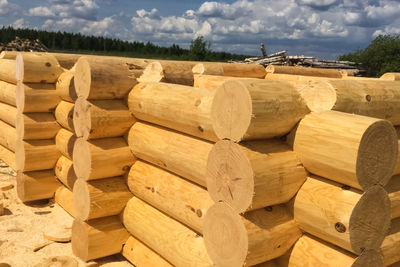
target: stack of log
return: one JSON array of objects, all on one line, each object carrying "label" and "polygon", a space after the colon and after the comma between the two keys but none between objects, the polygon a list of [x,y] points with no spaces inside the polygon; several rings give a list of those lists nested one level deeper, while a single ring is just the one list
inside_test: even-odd
[{"label": "stack of log", "polygon": [[6,44],[4,44],[0,43],[0,52],[5,51],[16,51],[35,52],[47,52],[48,48],[38,39],[34,40],[25,39],[21,39],[18,37],[14,38],[16,39]]}]

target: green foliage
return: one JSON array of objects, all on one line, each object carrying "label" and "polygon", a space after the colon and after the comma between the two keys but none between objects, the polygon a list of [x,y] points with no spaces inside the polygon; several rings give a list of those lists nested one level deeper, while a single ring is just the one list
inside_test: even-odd
[{"label": "green foliage", "polygon": [[370,45],[363,50],[358,50],[352,53],[340,56],[338,60],[344,60],[353,61],[360,64],[361,68],[365,71],[365,76],[374,77],[379,77],[383,74],[387,72],[400,72],[400,35],[379,35],[372,41]]},{"label": "green foliage", "polygon": [[173,44],[169,47],[159,46],[149,42],[145,43],[139,42],[128,42],[117,39],[94,36],[86,36],[79,33],[53,32],[31,29],[15,29],[11,27],[2,27],[0,30],[0,43],[7,43],[15,39],[16,36],[22,39],[38,39],[53,52],[64,52],[88,54],[108,55],[160,59],[187,60],[207,60],[218,61],[241,60],[248,56],[221,52],[216,52],[210,51],[210,44],[204,41],[202,37],[193,40],[190,50],[182,48],[178,44]]}]

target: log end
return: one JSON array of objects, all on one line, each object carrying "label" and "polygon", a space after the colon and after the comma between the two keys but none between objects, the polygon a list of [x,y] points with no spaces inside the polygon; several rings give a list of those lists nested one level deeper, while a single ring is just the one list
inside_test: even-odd
[{"label": "log end", "polygon": [[385,186],[391,178],[397,162],[398,150],[398,141],[396,132],[390,122],[384,120],[380,120],[371,124],[364,133],[361,139],[357,156],[356,171],[358,181],[362,188],[365,190],[374,185],[378,185]]},{"label": "log end", "polygon": [[91,153],[88,142],[82,138],[77,138],[74,145],[73,162],[74,169],[77,177],[79,179],[85,180],[86,181],[90,177],[91,171]]},{"label": "log end", "polygon": [[386,191],[381,186],[377,185],[369,188],[362,196],[355,206],[350,217],[349,224],[350,243],[352,250],[358,254],[360,254],[365,250],[379,250],[382,243],[390,228],[391,217],[390,200]]},{"label": "log end", "polygon": [[254,193],[254,175],[251,164],[246,154],[237,143],[229,140],[221,140],[214,145],[208,156],[207,169],[207,189],[212,199],[216,202],[223,201],[227,203],[239,213],[245,212],[251,205]]},{"label": "log end", "polygon": [[23,113],[24,112],[25,104],[25,87],[23,83],[22,82],[18,82],[20,83],[17,83],[15,95],[16,105],[17,109],[19,113]]},{"label": "log end", "polygon": [[75,72],[73,71],[64,71],[59,77],[56,84],[56,89],[61,98],[67,101],[74,102],[76,101],[77,97],[74,85],[74,78]]},{"label": "log end", "polygon": [[240,215],[227,204],[222,202],[219,202],[210,207],[205,216],[203,230],[205,245],[209,256],[216,266],[224,266],[228,267],[243,266],[248,252],[248,235]]},{"label": "log end", "polygon": [[319,81],[317,82],[313,81],[302,83],[297,83],[296,87],[302,98],[310,111],[315,112],[319,112],[329,110],[333,108],[337,100],[337,96],[335,90],[328,81]]},{"label": "log end", "polygon": [[87,182],[80,179],[78,179],[77,181],[76,179],[73,189],[73,198],[74,204],[73,202],[76,219],[78,219],[82,221],[86,221],[88,219],[90,211],[90,195],[88,187]]},{"label": "log end", "polygon": [[87,140],[91,132],[91,115],[90,111],[91,105],[86,99],[82,97],[78,97],[78,98],[75,103],[75,105],[73,111],[73,126],[75,130],[77,137],[81,137],[86,140]]},{"label": "log end", "polygon": [[358,256],[356,260],[354,262],[351,267],[369,267],[384,266],[383,258],[381,253],[375,250],[365,250],[367,251],[363,251],[360,256]]},{"label": "log end", "polygon": [[164,78],[164,73],[163,68],[160,62],[152,62],[147,66],[143,72],[143,74],[137,80],[142,83],[147,82],[162,82],[165,77]]},{"label": "log end", "polygon": [[25,148],[24,141],[21,139],[17,139],[16,142],[15,154],[16,168],[17,171],[24,171],[25,167]]},{"label": "log end", "polygon": [[89,62],[83,57],[82,57],[77,60],[75,67],[74,81],[74,85],[77,97],[79,97],[80,96],[84,98],[88,98],[90,92],[91,82],[91,70]]},{"label": "log end", "polygon": [[16,180],[16,189],[18,198],[23,202],[25,202],[26,199],[25,194],[25,177],[24,173],[21,171],[17,171]]},{"label": "log end", "polygon": [[16,80],[18,83],[22,83],[24,79],[24,60],[22,54],[18,53],[17,57],[16,55],[15,70]]},{"label": "log end", "polygon": [[243,139],[250,125],[252,114],[252,100],[247,88],[240,83],[234,80],[229,80],[217,89],[212,105],[211,116],[214,131],[219,139],[229,139],[235,141],[239,141]]},{"label": "log end", "polygon": [[89,260],[89,246],[88,239],[89,235],[88,231],[88,227],[86,223],[80,220],[75,219],[72,226],[71,244],[74,255],[81,259],[81,260],[85,261]]}]

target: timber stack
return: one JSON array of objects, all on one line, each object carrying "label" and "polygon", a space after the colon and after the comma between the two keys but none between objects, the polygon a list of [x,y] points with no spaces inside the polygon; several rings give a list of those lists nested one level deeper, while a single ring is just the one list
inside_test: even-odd
[{"label": "timber stack", "polygon": [[387,266],[400,260],[400,167],[398,139],[394,126],[400,126],[400,89],[396,74],[389,74],[379,79],[350,78],[348,72],[275,66],[265,69],[262,65],[165,61],[57,54],[32,54],[7,52],[0,61],[0,78],[3,82],[0,93],[0,131],[1,158],[18,171],[20,197],[25,201],[54,197],[56,202],[75,218],[72,227],[72,248],[75,255],[85,261],[120,253],[136,266]]}]

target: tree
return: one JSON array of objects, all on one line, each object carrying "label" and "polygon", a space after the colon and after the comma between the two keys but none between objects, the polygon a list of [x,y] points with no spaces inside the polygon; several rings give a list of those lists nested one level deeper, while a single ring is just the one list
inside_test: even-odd
[{"label": "tree", "polygon": [[340,56],[338,60],[346,60],[353,61],[360,64],[362,69],[365,70],[365,75],[371,77],[379,77],[383,74],[387,72],[400,72],[400,35],[379,35],[363,50],[358,50],[352,53]]},{"label": "tree", "polygon": [[191,60],[202,61],[206,60],[209,53],[211,44],[209,42],[205,41],[204,40],[203,36],[198,36],[196,39],[192,40],[189,51],[189,56]]}]

